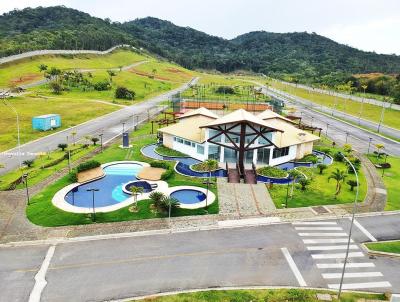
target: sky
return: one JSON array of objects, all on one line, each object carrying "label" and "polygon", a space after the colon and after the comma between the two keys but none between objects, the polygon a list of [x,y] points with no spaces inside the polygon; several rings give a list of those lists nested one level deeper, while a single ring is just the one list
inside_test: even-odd
[{"label": "sky", "polygon": [[315,32],[341,43],[363,50],[380,53],[400,55],[400,0],[282,0],[203,0],[197,1],[177,0],[31,0],[0,0],[0,14],[16,8],[20,9],[29,7],[63,5],[86,12],[94,16],[122,22],[144,17],[151,16],[170,21],[180,26],[188,26],[207,33],[229,39],[250,31],[263,30],[273,32]]}]

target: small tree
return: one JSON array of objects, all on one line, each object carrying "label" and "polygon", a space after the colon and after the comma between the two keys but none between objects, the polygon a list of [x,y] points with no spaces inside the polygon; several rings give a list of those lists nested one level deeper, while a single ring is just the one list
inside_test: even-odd
[{"label": "small tree", "polygon": [[161,211],[162,207],[161,203],[165,196],[162,192],[154,191],[151,193],[150,193],[149,197],[152,201],[154,205],[154,207],[158,210],[156,211]]},{"label": "small tree", "polygon": [[179,208],[179,201],[174,198],[168,197],[170,196],[166,196],[161,200],[160,207],[161,212],[168,213],[168,212],[171,207],[171,212],[173,212],[177,209]]},{"label": "small tree", "polygon": [[99,140],[100,139],[96,137],[92,137],[91,140],[94,146],[96,146],[96,145]]},{"label": "small tree", "polygon": [[138,195],[140,195],[144,191],[143,187],[136,186],[132,186],[130,189],[130,191],[132,194],[134,198],[134,205],[135,209],[139,209],[137,207],[137,199]]},{"label": "small tree", "polygon": [[335,198],[335,200],[341,191],[341,188],[342,184],[346,178],[347,176],[346,172],[337,168],[336,171],[332,172],[330,176],[328,178],[328,183],[330,179],[334,179],[336,181],[336,185]]},{"label": "small tree", "polygon": [[344,151],[349,154],[352,152],[352,146],[349,144],[344,144],[343,147]]},{"label": "small tree", "polygon": [[125,99],[132,100],[134,99],[136,94],[135,93],[134,91],[130,90],[125,87],[117,87],[116,91],[115,92],[115,97],[118,99]]},{"label": "small tree", "polygon": [[303,191],[305,191],[308,185],[311,184],[311,180],[307,178],[303,177],[301,177],[298,182],[300,184],[302,192]]},{"label": "small tree", "polygon": [[354,191],[354,187],[357,187],[358,186],[357,181],[353,180],[349,180],[346,182],[350,187],[350,191]]},{"label": "small tree", "polygon": [[44,64],[40,64],[38,67],[40,72],[43,72],[47,70],[48,66]]},{"label": "small tree", "polygon": [[62,151],[66,151],[64,150],[69,146],[65,143],[60,143],[60,145],[59,143],[57,147],[61,149]]},{"label": "small tree", "polygon": [[29,168],[33,165],[34,161],[33,159],[27,159],[29,160],[24,160],[23,163],[25,165]]},{"label": "small tree", "polygon": [[324,148],[320,150],[322,151],[320,152],[323,152],[324,156],[323,155],[323,160],[325,160],[326,156],[328,156],[332,155],[332,150],[329,148]]},{"label": "small tree", "polygon": [[377,159],[380,158],[381,153],[381,149],[382,150],[385,148],[383,144],[375,144],[375,146],[377,150]]},{"label": "small tree", "polygon": [[112,82],[112,78],[117,74],[112,70],[107,70],[107,74],[108,73],[110,78],[110,82]]},{"label": "small tree", "polygon": [[289,195],[291,199],[293,197],[294,189],[297,178],[298,179],[302,177],[304,175],[297,170],[295,169],[293,169],[289,171],[289,176],[292,181],[290,195]]},{"label": "small tree", "polygon": [[62,86],[57,82],[54,81],[50,83],[50,87],[53,93],[58,95],[61,94],[62,90]]},{"label": "small tree", "polygon": [[327,169],[327,165],[325,164],[318,164],[317,167],[319,170],[319,174],[322,175],[324,170]]}]

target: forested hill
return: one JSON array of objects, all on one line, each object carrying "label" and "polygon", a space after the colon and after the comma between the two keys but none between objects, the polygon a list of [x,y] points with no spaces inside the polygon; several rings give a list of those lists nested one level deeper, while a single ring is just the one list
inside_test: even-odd
[{"label": "forested hill", "polygon": [[188,27],[179,27],[170,22],[149,17],[124,23],[113,22],[93,17],[85,13],[64,7],[56,7],[16,10],[0,16],[0,56],[8,55],[30,50],[41,49],[90,49],[103,50],[120,43],[127,43],[144,48],[189,68],[215,69],[226,72],[242,69],[278,76],[288,75],[301,80],[308,79],[313,81],[322,76],[333,76],[375,72],[390,73],[400,73],[400,56],[379,54],[361,51],[335,42],[325,37],[316,34],[302,33],[287,33],[253,32],[228,40],[206,34]]}]

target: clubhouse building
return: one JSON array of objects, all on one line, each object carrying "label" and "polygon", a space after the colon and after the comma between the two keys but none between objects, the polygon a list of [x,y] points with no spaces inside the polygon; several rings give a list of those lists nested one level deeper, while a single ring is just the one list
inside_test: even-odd
[{"label": "clubhouse building", "polygon": [[257,167],[269,165],[273,166],[293,160],[300,159],[306,155],[312,153],[314,141],[319,141],[319,137],[298,128],[294,122],[270,110],[265,111],[255,115],[243,109],[239,109],[221,117],[204,107],[189,111],[179,117],[179,122],[158,130],[164,146],[183,153],[198,160],[214,159],[221,163],[238,164],[242,169],[246,166],[253,164]]}]

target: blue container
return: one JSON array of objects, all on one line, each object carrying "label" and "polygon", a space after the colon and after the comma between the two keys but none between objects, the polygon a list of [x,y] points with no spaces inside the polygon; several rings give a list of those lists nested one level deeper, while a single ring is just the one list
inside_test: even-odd
[{"label": "blue container", "polygon": [[60,115],[56,114],[46,114],[48,115],[37,116],[32,118],[32,128],[35,130],[45,131],[61,127],[61,119]]}]

